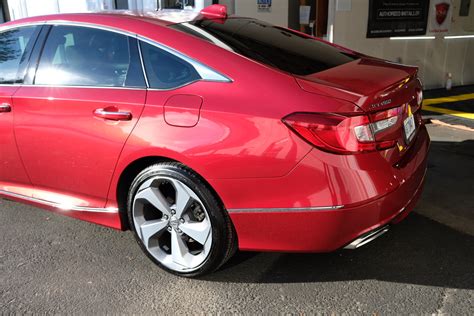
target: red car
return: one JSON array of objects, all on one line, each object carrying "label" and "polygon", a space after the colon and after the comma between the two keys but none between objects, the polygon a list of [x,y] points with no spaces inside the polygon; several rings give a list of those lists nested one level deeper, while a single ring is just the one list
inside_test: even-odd
[{"label": "red car", "polygon": [[422,87],[415,68],[370,57],[287,29],[249,18],[227,17],[224,6],[210,6],[194,17],[184,13],[134,14],[130,13],[70,14],[28,18],[5,24],[0,29],[0,196],[33,204],[73,217],[118,229],[132,229],[144,252],[162,268],[178,275],[197,276],[218,269],[237,250],[300,252],[328,252],[343,248],[356,248],[377,237],[408,214],[420,195],[426,169],[429,138],[421,117]]}]

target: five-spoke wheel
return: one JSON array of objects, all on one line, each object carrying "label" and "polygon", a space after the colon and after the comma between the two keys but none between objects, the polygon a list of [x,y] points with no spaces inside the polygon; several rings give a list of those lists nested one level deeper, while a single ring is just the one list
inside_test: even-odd
[{"label": "five-spoke wheel", "polygon": [[235,246],[233,231],[228,217],[213,195],[194,173],[180,164],[174,163],[161,163],[148,168],[139,174],[132,185],[129,196],[129,217],[140,244],[151,258],[165,268],[177,274],[192,275],[200,275],[211,269],[215,269],[228,259]]}]

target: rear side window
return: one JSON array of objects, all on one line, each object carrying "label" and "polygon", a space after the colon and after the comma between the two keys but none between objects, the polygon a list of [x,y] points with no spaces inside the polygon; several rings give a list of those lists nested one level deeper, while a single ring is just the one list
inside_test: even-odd
[{"label": "rear side window", "polygon": [[19,83],[23,82],[24,72],[32,48],[37,28],[35,25],[30,27],[24,27],[0,33],[0,84],[8,84]]},{"label": "rear side window", "polygon": [[35,84],[46,85],[87,86],[122,87],[145,87],[145,82],[141,68],[136,40],[117,33],[93,28],[73,26],[53,26],[45,44],[35,78]]},{"label": "rear side window", "polygon": [[332,46],[295,32],[254,19],[236,18],[229,18],[224,21],[216,21],[211,19],[192,21],[194,22],[171,25],[170,27],[207,40],[219,46],[235,52],[260,63],[273,67],[292,74],[304,76],[323,71],[354,60],[358,58]]},{"label": "rear side window", "polygon": [[161,89],[171,89],[179,87],[201,79],[200,75],[193,66],[181,58],[155,46],[149,44],[145,42],[140,42],[145,68],[150,88]]}]

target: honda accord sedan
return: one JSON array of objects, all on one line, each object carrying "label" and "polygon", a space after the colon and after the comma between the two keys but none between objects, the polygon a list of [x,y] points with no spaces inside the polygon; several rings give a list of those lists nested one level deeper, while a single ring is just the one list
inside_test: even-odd
[{"label": "honda accord sedan", "polygon": [[0,197],[40,206],[65,215],[121,230],[132,230],[141,248],[150,259],[165,270],[183,276],[196,276],[215,271],[238,250],[293,252],[328,252],[343,248],[354,249],[380,236],[412,210],[420,195],[425,175],[429,138],[421,117],[422,89],[416,68],[371,57],[295,31],[250,18],[228,17],[224,6],[214,5],[196,14],[185,11],[149,13],[119,12],[57,15],[27,18],[0,26]]}]

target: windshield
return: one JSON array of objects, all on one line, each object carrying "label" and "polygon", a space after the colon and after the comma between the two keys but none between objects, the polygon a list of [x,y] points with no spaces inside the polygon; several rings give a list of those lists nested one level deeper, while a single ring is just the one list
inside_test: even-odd
[{"label": "windshield", "polygon": [[342,51],[335,47],[295,32],[254,19],[240,18],[229,18],[224,20],[200,20],[184,23],[171,25],[170,27],[204,39],[224,48],[235,52],[256,61],[295,75],[305,76],[329,69],[354,60],[359,57]]}]

